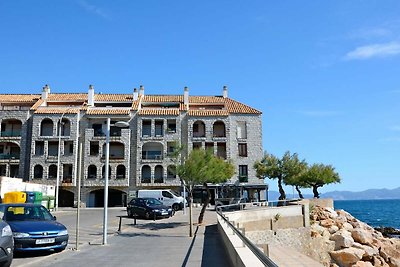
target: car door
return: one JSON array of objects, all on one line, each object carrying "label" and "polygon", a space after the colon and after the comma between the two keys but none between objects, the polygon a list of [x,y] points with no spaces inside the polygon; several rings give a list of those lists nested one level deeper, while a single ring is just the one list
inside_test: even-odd
[{"label": "car door", "polygon": [[174,198],[172,194],[170,192],[166,191],[162,191],[162,195],[163,199],[162,201],[165,206],[167,206],[171,207],[174,203]]},{"label": "car door", "polygon": [[140,216],[144,216],[146,212],[145,203],[143,199],[136,199],[134,207],[134,213]]}]

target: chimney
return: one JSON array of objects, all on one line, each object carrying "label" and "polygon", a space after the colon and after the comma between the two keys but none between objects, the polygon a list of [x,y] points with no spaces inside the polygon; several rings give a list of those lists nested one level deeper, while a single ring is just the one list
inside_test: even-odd
[{"label": "chimney", "polygon": [[93,85],[89,85],[88,96],[88,106],[92,106],[93,108],[94,104],[94,89]]},{"label": "chimney", "polygon": [[188,87],[184,87],[184,104],[188,110],[189,102],[189,91]]},{"label": "chimney", "polygon": [[227,86],[223,86],[223,98],[227,98],[228,96],[228,90]]},{"label": "chimney", "polygon": [[133,96],[133,100],[135,101],[138,100],[138,92],[137,88],[134,88]]},{"label": "chimney", "polygon": [[46,100],[48,97],[49,92],[50,94],[50,88],[47,84],[43,87],[42,94],[41,98],[44,100]]},{"label": "chimney", "polygon": [[144,86],[142,85],[140,85],[139,91],[139,95],[144,95]]}]

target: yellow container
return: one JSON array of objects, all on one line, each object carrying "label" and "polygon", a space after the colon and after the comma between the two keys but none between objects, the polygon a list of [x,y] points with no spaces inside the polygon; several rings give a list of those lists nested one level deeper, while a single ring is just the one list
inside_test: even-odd
[{"label": "yellow container", "polygon": [[25,203],[26,201],[26,194],[25,192],[15,191],[13,192],[9,192],[4,194],[3,203]]}]

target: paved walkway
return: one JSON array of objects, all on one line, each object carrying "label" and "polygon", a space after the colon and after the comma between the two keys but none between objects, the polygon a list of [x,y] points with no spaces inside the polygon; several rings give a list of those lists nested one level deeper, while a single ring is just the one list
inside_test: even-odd
[{"label": "paved walkway", "polygon": [[[108,244],[105,246],[101,245],[101,239],[89,245],[82,245],[78,251],[68,250],[61,253],[50,255],[40,259],[35,259],[27,266],[62,266],[68,267],[75,266],[131,266],[196,267],[231,266],[216,227],[216,213],[211,210],[207,210],[205,214],[205,219],[202,225],[194,225],[193,230],[195,234],[193,238],[189,238],[188,209],[186,215],[181,211],[171,218],[154,221],[137,220],[137,225],[133,225],[133,219],[123,219],[121,233],[108,236]],[[194,208],[193,218],[196,223],[200,208]]]},{"label": "paved walkway", "polygon": [[289,247],[285,247],[270,245],[269,248],[269,255],[271,259],[279,266],[292,267],[323,267],[322,264],[303,254]]}]

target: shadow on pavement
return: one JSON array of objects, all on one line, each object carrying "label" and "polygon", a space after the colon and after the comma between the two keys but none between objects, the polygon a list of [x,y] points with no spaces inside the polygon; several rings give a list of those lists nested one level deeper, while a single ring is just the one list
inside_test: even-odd
[{"label": "shadow on pavement", "polygon": [[53,254],[57,254],[58,252],[53,251],[49,250],[51,251],[37,251],[19,252],[14,252],[14,258],[33,258],[47,256]]},{"label": "shadow on pavement", "polygon": [[217,224],[206,226],[204,234],[204,241],[201,267],[218,266],[223,266],[225,267],[232,266],[230,260],[229,262],[229,257],[225,250],[224,245],[219,234]]},{"label": "shadow on pavement", "polygon": [[187,223],[175,222],[172,222],[168,223],[155,223],[139,224],[135,225],[133,224],[129,224],[139,229],[156,230],[166,229],[170,229],[182,226],[188,225]]},{"label": "shadow on pavement", "polygon": [[182,262],[182,267],[185,267],[187,265],[191,252],[197,236],[197,231],[198,233],[199,226],[197,226],[196,230],[195,230],[193,238],[185,257],[183,263]]}]

